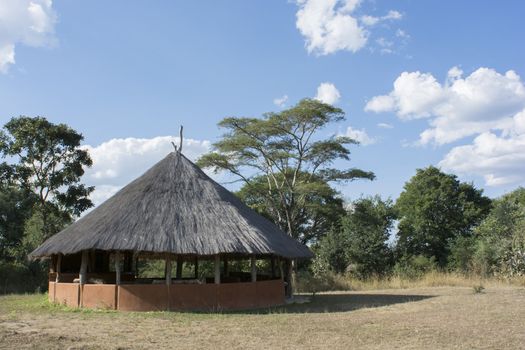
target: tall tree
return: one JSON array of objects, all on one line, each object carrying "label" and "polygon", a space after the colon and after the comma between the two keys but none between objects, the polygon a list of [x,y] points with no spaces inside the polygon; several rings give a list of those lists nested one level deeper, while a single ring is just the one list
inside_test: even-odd
[{"label": "tall tree", "polygon": [[355,264],[355,272],[361,277],[369,277],[373,275],[383,275],[388,273],[393,262],[393,254],[388,244],[389,239],[396,215],[391,200],[383,200],[378,196],[363,198],[353,202],[352,207],[349,213],[343,221],[343,231],[348,243],[347,254],[349,263]]},{"label": "tall tree", "polygon": [[[309,178],[309,183],[297,185],[298,193],[304,193],[305,201],[307,203],[295,221],[298,234],[297,239],[303,244],[318,240],[333,228],[339,228],[341,219],[345,213],[343,205],[343,199],[339,197],[337,191],[330,186],[327,182],[320,178],[316,177],[310,178],[309,174],[303,173],[299,175],[299,179]],[[236,194],[243,202],[251,207],[270,220],[274,219],[271,214],[271,208],[278,208],[275,210],[282,210],[279,205],[280,199],[276,192],[272,192],[272,196],[268,194],[268,184],[266,176],[256,176],[251,179],[250,183],[244,185]],[[286,216],[282,212],[281,216]]]},{"label": "tall tree", "polygon": [[235,175],[249,187],[250,191],[258,191],[261,197],[266,198],[266,211],[276,224],[293,237],[297,239],[308,240],[304,226],[309,204],[309,199],[317,194],[322,195],[324,184],[336,181],[348,181],[358,179],[374,179],[374,173],[353,168],[341,170],[332,167],[333,162],[340,159],[349,160],[350,151],[347,146],[358,142],[348,137],[333,137],[322,139],[318,132],[327,125],[344,120],[344,114],[342,110],[315,100],[303,99],[296,106],[278,113],[265,113],[262,118],[229,117],[222,120],[218,125],[227,130],[222,139],[214,144],[214,150],[200,158],[197,164],[204,168],[211,168],[216,172],[225,170]]},{"label": "tall tree", "polygon": [[489,212],[491,205],[491,199],[482,195],[482,190],[476,189],[470,184],[459,182],[455,175],[445,174],[437,168],[431,166],[424,169],[418,169],[416,175],[407,182],[396,203],[396,208],[400,216],[398,236],[398,247],[401,253],[407,255],[423,255],[429,257],[435,257],[438,263],[442,266],[446,265],[450,244],[456,237],[471,235],[473,227],[478,224]]},{"label": "tall tree", "polygon": [[87,151],[78,147],[84,136],[64,124],[54,124],[41,117],[33,118],[22,116],[10,120],[0,132],[0,153],[4,159],[8,159],[11,163],[2,163],[3,173],[9,175],[11,183],[15,183],[23,189],[36,195],[39,210],[42,215],[44,239],[55,233],[57,229],[52,224],[53,220],[47,220],[53,215],[59,215],[67,219],[80,213],[93,205],[88,197],[94,188],[86,186],[80,183],[80,179],[84,172],[84,167],[92,166],[92,162]]}]

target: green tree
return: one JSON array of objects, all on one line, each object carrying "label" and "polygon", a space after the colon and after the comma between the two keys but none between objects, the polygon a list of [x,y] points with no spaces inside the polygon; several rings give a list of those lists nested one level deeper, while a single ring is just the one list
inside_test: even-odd
[{"label": "green tree", "polygon": [[[203,168],[211,168],[216,172],[225,170],[236,176],[248,186],[246,192],[251,192],[249,197],[257,198],[254,202],[260,206],[265,205],[264,212],[279,226],[291,236],[304,242],[319,234],[305,228],[312,218],[308,217],[309,199],[313,196],[323,197],[326,190],[326,184],[335,181],[348,181],[358,179],[374,179],[373,173],[357,169],[341,170],[331,167],[336,160],[349,160],[350,151],[346,146],[358,143],[349,137],[338,137],[320,138],[319,131],[326,126],[345,119],[342,110],[315,100],[303,99],[296,106],[278,113],[267,113],[261,118],[228,117],[222,120],[218,125],[227,130],[222,139],[214,144],[214,150],[200,158],[197,164]],[[254,191],[259,192],[257,196],[252,195]]]},{"label": "green tree", "polygon": [[36,199],[30,194],[13,185],[0,182],[0,260],[8,262],[13,262],[16,258],[13,252],[16,248],[20,246],[23,235],[25,222],[31,217],[34,204]]},{"label": "green tree", "polygon": [[48,218],[52,215],[57,216],[63,216],[64,221],[78,215],[93,205],[88,196],[95,188],[80,184],[80,179],[84,172],[84,168],[93,165],[88,152],[79,147],[83,136],[65,124],[54,124],[41,117],[33,118],[23,116],[9,120],[0,133],[0,154],[5,158],[14,159],[15,163],[2,163],[3,173],[9,173],[12,183],[16,183],[23,189],[34,193],[37,199],[38,209],[42,213],[44,239],[57,232]]},{"label": "green tree", "polygon": [[352,207],[348,215],[344,218],[342,227],[348,242],[347,256],[350,263],[354,265],[355,272],[362,278],[373,276],[385,275],[390,271],[393,261],[393,254],[388,244],[389,239],[396,215],[393,206],[393,202],[389,199],[384,201],[378,196],[363,198],[353,202]]},{"label": "green tree", "polygon": [[[303,243],[315,241],[322,237],[334,227],[339,227],[341,218],[345,213],[343,205],[343,199],[339,197],[337,191],[330,186],[326,181],[319,177],[313,177],[309,174],[303,173],[298,176],[300,180],[297,186],[297,193],[301,193],[305,199],[305,205],[299,216],[295,219],[295,224],[298,228],[298,235],[297,239]],[[279,204],[280,199],[275,191],[268,195],[267,187],[268,185],[266,177],[262,176],[252,177],[251,182],[244,185],[236,194],[243,202],[251,207],[267,218],[273,220],[271,213],[270,208],[276,208],[280,209]],[[307,179],[308,181],[302,182],[302,179]],[[279,180],[281,175],[276,175]]]},{"label": "green tree", "polygon": [[64,124],[55,125],[42,118],[19,117],[11,119],[0,132],[0,155],[4,160],[0,166],[0,292],[32,292],[46,287],[46,277],[45,264],[39,261],[27,261],[27,254],[49,237],[59,231],[76,216],[93,205],[87,196],[94,190],[80,183],[80,179],[84,172],[84,167],[92,165],[88,152],[79,148],[83,136]]},{"label": "green tree", "polygon": [[400,216],[397,247],[401,255],[434,257],[440,266],[446,266],[450,245],[458,236],[468,236],[472,234],[472,230],[489,212],[491,205],[491,199],[482,195],[482,191],[475,188],[470,184],[459,182],[455,175],[445,174],[433,166],[423,169],[418,169],[416,175],[405,184],[404,189],[396,203],[396,210]]},{"label": "green tree", "polygon": [[333,227],[313,248],[316,254],[311,267],[315,276],[319,276],[320,277],[325,276],[328,271],[332,271],[336,273],[344,273],[349,265],[347,250],[348,252],[348,238],[344,233],[340,227]]},{"label": "green tree", "polygon": [[475,230],[477,240],[472,259],[472,265],[476,272],[486,275],[499,274],[506,276],[525,275],[525,189],[521,187],[509,193],[494,201],[494,206],[490,213]]}]

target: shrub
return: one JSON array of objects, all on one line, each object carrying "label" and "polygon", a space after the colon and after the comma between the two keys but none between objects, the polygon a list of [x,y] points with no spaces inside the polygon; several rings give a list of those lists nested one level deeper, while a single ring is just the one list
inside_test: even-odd
[{"label": "shrub", "polygon": [[411,280],[421,278],[425,274],[429,272],[433,271],[437,269],[437,265],[436,261],[434,257],[429,258],[422,255],[415,256],[410,256],[401,258],[401,260],[395,264],[394,269],[394,274],[399,277],[404,278]]}]

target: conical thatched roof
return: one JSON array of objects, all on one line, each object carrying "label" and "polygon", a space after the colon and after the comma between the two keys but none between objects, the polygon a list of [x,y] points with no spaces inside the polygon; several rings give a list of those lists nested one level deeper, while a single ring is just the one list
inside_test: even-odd
[{"label": "conical thatched roof", "polygon": [[138,251],[143,252],[205,255],[224,254],[253,254],[264,255],[271,254],[287,258],[306,258],[313,257],[311,251],[280,230],[277,226],[245,205],[236,197],[223,187],[215,182],[182,154],[176,152],[170,154],[98,207],[59,233],[50,238],[29,255],[33,257],[42,257],[60,253],[71,254],[88,249]]}]

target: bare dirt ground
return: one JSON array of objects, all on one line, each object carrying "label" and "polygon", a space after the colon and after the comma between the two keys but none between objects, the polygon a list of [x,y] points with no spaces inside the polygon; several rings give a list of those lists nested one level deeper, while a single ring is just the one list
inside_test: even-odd
[{"label": "bare dirt ground", "polygon": [[49,305],[43,295],[10,296],[0,297],[0,349],[189,349],[202,348],[225,349],[357,349],[525,349],[525,287],[490,287],[478,294],[468,287],[443,287],[357,292],[343,292],[318,294],[311,303],[248,313],[212,314],[155,312],[151,313],[123,313],[108,311],[73,310]]}]

